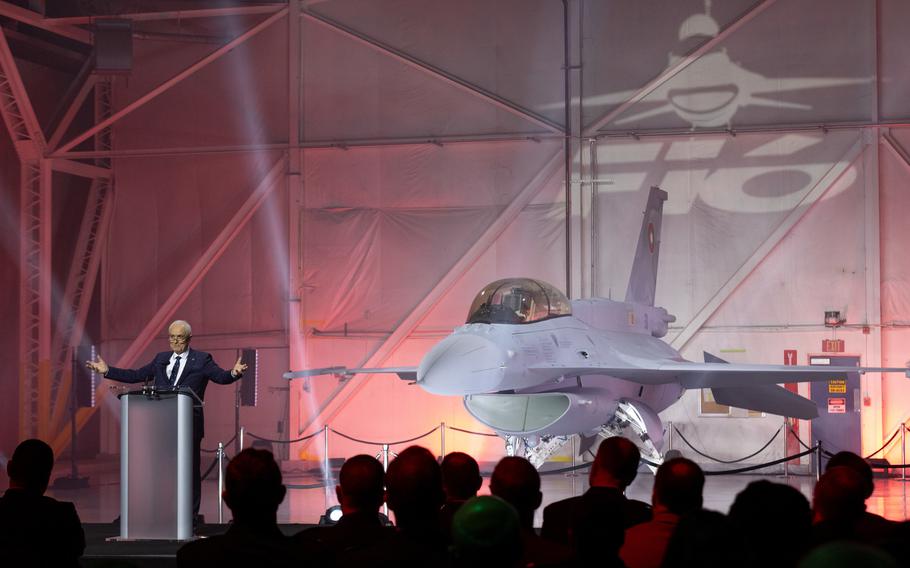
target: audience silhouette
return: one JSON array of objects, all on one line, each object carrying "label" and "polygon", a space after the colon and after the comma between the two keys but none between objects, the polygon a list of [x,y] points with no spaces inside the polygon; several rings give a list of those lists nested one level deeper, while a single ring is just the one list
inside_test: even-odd
[{"label": "audience silhouette", "polygon": [[534,513],[542,502],[541,479],[537,469],[525,458],[512,456],[501,459],[495,467],[490,480],[490,492],[513,506],[517,512],[520,524],[524,566],[553,567],[570,565],[572,553],[568,547],[555,542],[548,541],[537,535],[533,527]]},{"label": "audience silhouette", "polygon": [[477,461],[466,453],[460,452],[453,452],[446,455],[442,461],[441,466],[442,483],[445,496],[445,501],[440,512],[440,521],[442,533],[448,536],[450,532],[452,518],[463,503],[476,496],[483,482]]},{"label": "audience silhouette", "polygon": [[523,561],[521,532],[518,512],[507,502],[495,496],[482,496],[469,499],[454,515],[452,525],[452,565],[458,568],[519,568],[527,565]]},{"label": "audience silhouette", "polygon": [[625,528],[647,521],[652,517],[650,507],[643,502],[626,499],[624,490],[636,477],[640,459],[640,451],[631,441],[622,437],[611,437],[601,443],[591,467],[589,478],[590,487],[583,495],[552,503],[544,509],[541,537],[572,547],[580,563],[618,564],[618,552],[623,542]]},{"label": "audience silhouette", "polygon": [[[808,548],[812,517],[810,506],[805,496],[796,489],[787,485],[761,480],[751,483],[737,495],[729,511],[729,516],[738,534],[741,535],[745,552],[743,564],[757,568],[772,565],[794,567]],[[768,546],[772,541],[775,546]]]},{"label": "audience silhouette", "polygon": [[682,516],[693,513],[701,509],[703,501],[704,474],[699,466],[689,459],[680,457],[672,459],[661,464],[656,472],[652,494],[653,514],[652,520],[628,528],[625,533],[625,541],[620,550],[620,557],[628,568],[656,568],[661,565],[669,541]]},{"label": "audience silhouette", "polygon": [[75,508],[72,503],[58,501],[44,495],[48,485],[54,462],[53,451],[47,443],[37,439],[29,439],[19,443],[7,465],[10,486],[0,499],[0,550],[4,566],[29,567],[56,567],[79,566],[78,558],[83,554],[85,547],[85,535]]},{"label": "audience silhouette", "polygon": [[277,525],[276,512],[286,493],[280,469],[271,452],[249,448],[242,451],[230,461],[226,469],[223,499],[233,514],[233,521],[225,534],[190,542],[177,551],[177,566],[184,567],[254,566],[282,568],[299,565],[301,559],[295,558],[289,539],[282,534]]},{"label": "audience silhouette", "polygon": [[[283,567],[300,566],[403,568],[421,567],[490,568],[605,566],[632,568],[722,567],[727,566],[803,568],[850,566],[890,567],[908,565],[910,522],[892,522],[865,510],[874,488],[871,466],[858,455],[845,451],[834,455],[814,489],[812,506],[795,487],[766,480],[752,482],[736,496],[728,515],[702,509],[705,474],[694,461],[681,457],[668,460],[657,468],[652,493],[653,510],[645,503],[627,499],[623,493],[636,477],[641,454],[632,441],[617,436],[603,441],[591,465],[590,488],[583,494],[546,506],[541,536],[533,528],[534,515],[543,498],[540,473],[526,458],[508,456],[497,462],[490,479],[490,496],[475,496],[482,484],[478,461],[461,451],[448,454],[440,465],[429,449],[409,446],[389,464],[387,472],[374,457],[359,454],[343,462],[335,492],[343,515],[334,526],[309,528],[287,539],[277,526],[277,510],[286,493],[281,471],[270,451],[246,448],[228,463],[223,496],[234,517],[225,534],[188,543],[177,551],[178,567],[238,566]],[[19,444],[7,465],[11,486],[0,499],[0,550],[4,566],[78,566],[86,540],[74,505],[44,496],[53,466],[54,454],[46,443],[33,438]],[[385,500],[394,514],[396,526],[388,526],[379,510]]]},{"label": "audience silhouette", "polygon": [[384,526],[379,516],[379,509],[384,501],[384,471],[381,463],[373,457],[360,454],[346,460],[341,468],[336,493],[343,516],[334,526],[316,527],[302,531],[293,537],[295,545],[299,548],[300,555],[311,559],[322,558],[321,562],[311,562],[318,565],[356,566],[374,565],[382,560],[383,543],[393,537],[393,528]]}]

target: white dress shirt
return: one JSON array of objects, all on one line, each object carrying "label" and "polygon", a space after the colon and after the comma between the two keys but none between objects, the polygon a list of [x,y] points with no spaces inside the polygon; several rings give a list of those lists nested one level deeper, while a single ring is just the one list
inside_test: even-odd
[{"label": "white dress shirt", "polygon": [[174,383],[174,387],[179,383],[186,365],[188,357],[188,350],[178,355],[179,354],[173,352],[166,370],[166,375],[169,379],[175,362],[179,361],[180,368],[179,366],[177,377]]}]

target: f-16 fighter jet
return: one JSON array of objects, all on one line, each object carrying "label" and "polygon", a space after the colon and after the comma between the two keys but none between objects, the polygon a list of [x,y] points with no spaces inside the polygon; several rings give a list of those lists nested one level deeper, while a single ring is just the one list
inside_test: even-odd
[{"label": "f-16 fighter jet", "polygon": [[631,427],[650,456],[659,460],[664,428],[657,414],[676,402],[686,389],[710,388],[716,401],[725,405],[809,420],[817,416],[817,404],[777,385],[783,383],[845,379],[849,372],[908,372],[906,368],[836,367],[732,364],[706,353],[704,363],[688,361],[662,339],[675,317],[654,304],[663,203],[668,194],[655,186],[649,194],[625,301],[598,298],[571,300],[551,284],[528,278],[502,279],[488,285],[474,298],[465,323],[430,350],[416,367],[357,369],[337,367],[288,372],[285,379],[330,374],[349,376],[360,373],[395,373],[433,394],[463,397],[467,412],[505,438],[508,454],[524,454],[538,467],[573,435],[580,434],[582,453],[599,435],[610,436]]}]

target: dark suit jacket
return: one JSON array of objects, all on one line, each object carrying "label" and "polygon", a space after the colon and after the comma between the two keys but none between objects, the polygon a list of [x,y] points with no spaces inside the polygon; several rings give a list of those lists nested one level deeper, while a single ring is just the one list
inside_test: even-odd
[{"label": "dark suit jacket", "polygon": [[[232,376],[230,370],[224,370],[215,363],[209,353],[189,349],[187,362],[177,384],[178,387],[189,387],[202,401],[209,381],[221,384],[229,384],[239,379]],[[137,369],[123,369],[110,367],[105,377],[115,381],[127,383],[140,383],[152,378],[155,387],[159,389],[168,389],[173,386],[167,375],[166,370],[173,352],[167,351],[157,354],[149,364]],[[204,436],[204,418],[202,407],[194,404],[194,435],[200,439]]]},{"label": "dark suit jacket", "polygon": [[292,541],[298,555],[310,559],[310,565],[333,566],[381,565],[382,555],[386,550],[386,542],[396,538],[395,528],[382,526],[376,513],[372,512],[353,512],[342,517],[335,526],[314,527],[303,530],[292,537]]},{"label": "dark suit jacket", "polygon": [[651,517],[651,507],[642,502],[628,499],[618,489],[606,487],[592,487],[582,495],[549,504],[544,510],[541,537],[569,546],[576,551],[580,561],[587,561],[589,556],[618,562],[618,552],[623,543],[625,529],[636,524],[648,521]]},{"label": "dark suit jacket", "polygon": [[265,527],[249,527],[242,524],[232,523],[225,534],[190,542],[179,549],[176,556],[178,567],[220,568],[245,566],[267,568],[293,568],[309,565],[303,562],[304,559],[294,555],[289,539],[282,534],[276,525]]},{"label": "dark suit jacket", "polygon": [[76,509],[71,502],[61,502],[49,497],[15,489],[8,489],[0,499],[0,558],[4,566],[30,567],[49,566],[59,567],[78,566],[78,558],[83,554],[85,547],[85,537]]}]

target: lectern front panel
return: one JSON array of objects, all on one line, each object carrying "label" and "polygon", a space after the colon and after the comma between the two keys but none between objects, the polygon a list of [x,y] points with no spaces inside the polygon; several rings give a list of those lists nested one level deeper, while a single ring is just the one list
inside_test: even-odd
[{"label": "lectern front panel", "polygon": [[122,420],[121,441],[122,445],[121,468],[121,539],[149,539],[180,540],[192,537],[191,505],[192,501],[191,478],[192,454],[192,401],[189,396],[173,394],[154,396],[133,394],[121,396]]}]

